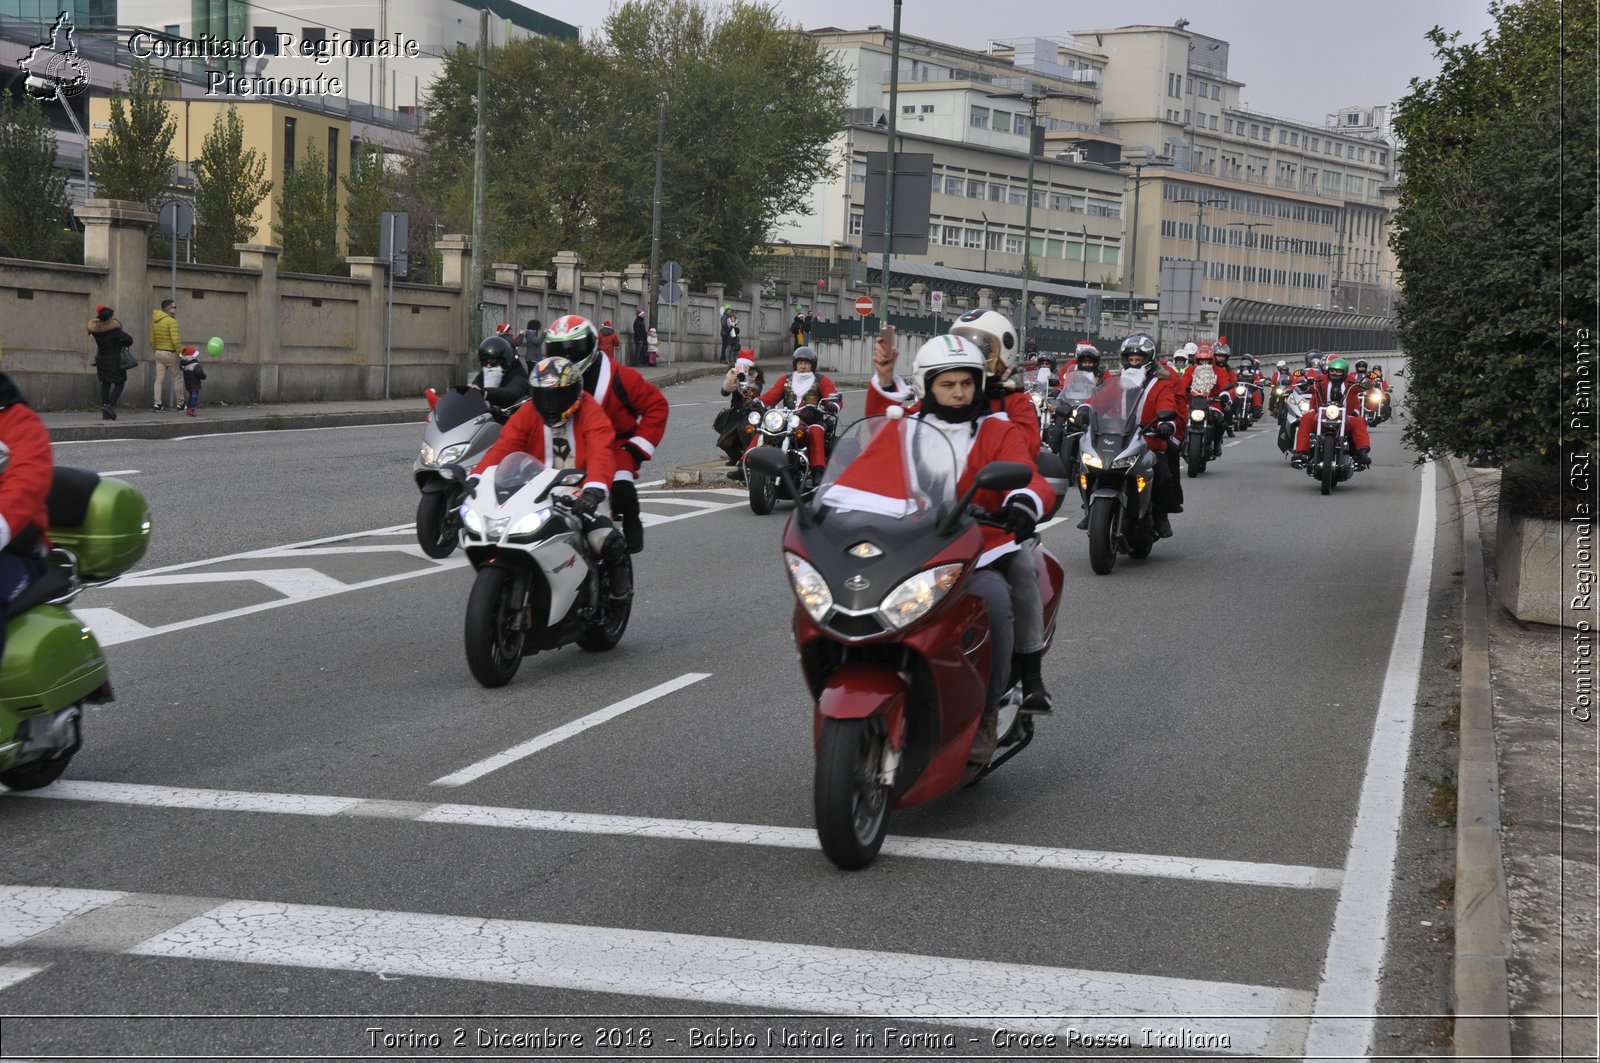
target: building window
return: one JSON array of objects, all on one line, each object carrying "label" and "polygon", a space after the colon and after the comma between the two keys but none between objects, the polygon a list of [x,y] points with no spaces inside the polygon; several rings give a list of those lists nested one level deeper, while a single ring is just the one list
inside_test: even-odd
[{"label": "building window", "polygon": [[179,35],[180,25],[176,24],[171,24],[164,26],[164,31],[167,36],[175,37]]},{"label": "building window", "polygon": [[976,180],[968,180],[966,186],[966,195],[968,198],[985,199],[985,182]]},{"label": "building window", "polygon": [[257,25],[253,31],[253,39],[262,54],[271,55],[279,55],[279,51],[277,34],[275,26]]},{"label": "building window", "polygon": [[1006,253],[1013,254],[1022,254],[1023,250],[1022,240],[1020,236],[1007,234],[1005,237],[1005,244],[1004,249]]},{"label": "building window", "polygon": [[991,126],[995,131],[1002,132],[1008,132],[1011,128],[1011,121],[1013,117],[1011,113],[998,110],[993,110],[991,118]]},{"label": "building window", "polygon": [[284,167],[285,173],[294,169],[295,163],[296,119],[292,117],[285,117],[283,129],[283,143]]},{"label": "building window", "polygon": [[945,179],[945,186],[944,191],[946,195],[962,196],[964,189],[964,182],[961,177],[947,176]]},{"label": "building window", "polygon": [[849,217],[849,235],[858,236],[862,234],[864,225],[864,215],[860,213],[852,213]]},{"label": "building window", "polygon": [[1252,123],[1249,128],[1249,136],[1254,139],[1258,137],[1260,128],[1258,123]]},{"label": "building window", "polygon": [[1192,95],[1194,91],[1192,78],[1186,78],[1185,83],[1185,94]]},{"label": "building window", "polygon": [[916,114],[916,104],[911,105],[906,105],[902,106],[902,114]]},{"label": "building window", "polygon": [[1046,195],[1045,191],[1036,189],[1033,193],[1032,199],[1034,208],[1039,209],[1044,209],[1046,205]]},{"label": "building window", "polygon": [[357,55],[364,57],[373,57],[376,52],[374,30],[353,28],[350,32],[351,41],[355,43]]},{"label": "building window", "polygon": [[1006,192],[1006,186],[998,183],[990,183],[988,187],[988,201],[999,203],[1004,201]]},{"label": "building window", "polygon": [[964,235],[964,246],[967,248],[980,249],[983,245],[983,235],[981,230],[972,228],[966,228]]},{"label": "building window", "polygon": [[930,244],[936,245],[940,243],[941,227],[937,224],[930,225],[930,232],[929,236]]},{"label": "building window", "polygon": [[1211,85],[1211,98],[1215,100],[1220,100],[1220,86],[1215,84]]},{"label": "building window", "polygon": [[924,114],[933,113],[935,109],[934,105],[929,104],[920,105],[920,113]]},{"label": "building window", "polygon": [[1191,124],[1191,110],[1185,109],[1183,112],[1183,116],[1182,123],[1187,126]]},{"label": "building window", "polygon": [[973,106],[970,110],[970,125],[974,128],[988,128],[989,122],[990,112],[988,108]]},{"label": "building window", "polygon": [[1214,130],[1218,130],[1218,119],[1216,115],[1211,115],[1209,118],[1209,129]]},{"label": "building window", "polygon": [[986,249],[992,251],[1002,251],[1004,234],[997,232],[989,232],[986,236]]},{"label": "building window", "polygon": [[1009,187],[1007,191],[1007,203],[1010,205],[1025,205],[1026,201],[1026,193],[1024,188],[1020,187]]},{"label": "building window", "polygon": [[851,183],[865,183],[867,166],[865,161],[852,161],[850,168],[850,179]]},{"label": "building window", "polygon": [[322,54],[327,47],[326,29],[319,27],[303,27],[301,33],[301,42],[302,56],[314,56]]},{"label": "building window", "polygon": [[942,191],[942,176],[936,172],[932,174],[932,191],[937,194]]},{"label": "building window", "polygon": [[1012,131],[1015,135],[1024,136],[1028,135],[1028,127],[1029,119],[1027,115],[1021,114],[1014,114],[1013,121]]},{"label": "building window", "polygon": [[945,225],[943,228],[943,236],[942,243],[949,246],[960,247],[962,239],[962,229],[958,226]]}]

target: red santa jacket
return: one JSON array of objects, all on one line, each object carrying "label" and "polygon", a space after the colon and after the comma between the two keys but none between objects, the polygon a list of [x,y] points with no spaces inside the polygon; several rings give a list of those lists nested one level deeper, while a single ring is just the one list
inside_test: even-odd
[{"label": "red santa jacket", "polygon": [[[565,433],[573,449],[568,467],[585,469],[585,489],[593,487],[608,493],[616,471],[614,431],[605,413],[590,395],[584,394],[573,417],[569,419]],[[477,473],[495,465],[514,452],[526,452],[547,465],[551,462],[553,431],[530,402],[523,404],[504,426],[495,443],[473,471]]]},{"label": "red santa jacket", "polygon": [[[789,389],[791,373],[780,376],[775,384],[759,398],[764,407],[771,408],[784,401]],[[827,400],[842,404],[837,387],[831,378],[816,372],[813,388],[817,394],[819,400]],[[794,396],[795,405],[805,404],[806,396]]]},{"label": "red santa jacket", "polygon": [[[1031,442],[1031,458],[1036,459],[1041,448],[1041,428],[1038,415],[1029,396],[1024,391],[1009,391],[1001,398],[990,400],[990,414],[1014,423]],[[864,408],[866,417],[883,415],[891,405],[904,406],[908,414],[914,415],[920,412],[920,404],[903,379],[896,377],[897,390],[890,392],[883,391],[874,375],[870,380]]]},{"label": "red santa jacket", "polygon": [[[663,438],[668,421],[669,405],[663,394],[635,369],[623,365],[603,353],[599,357],[598,376],[591,394],[611,421],[614,432],[614,464],[617,478],[632,479],[644,460],[651,457]],[[630,451],[636,449],[641,458]]]},{"label": "red santa jacket", "polygon": [[[899,426],[912,423],[907,419],[876,435],[866,451],[851,464],[833,485],[822,492],[821,503],[848,508],[871,508],[858,504],[866,496],[893,501],[906,496],[902,485],[895,486],[905,476],[901,470],[900,448],[904,440]],[[978,471],[993,461],[1011,461],[1033,466],[1026,437],[1020,428],[1002,416],[982,416],[964,432],[948,435],[938,432],[955,446],[966,445],[965,461],[954,492],[959,497],[972,487]],[[1056,499],[1054,493],[1035,467],[1028,486],[1008,493],[992,490],[977,491],[973,503],[989,513],[1001,510],[1010,499],[1019,495],[1029,499],[1039,515],[1047,512]],[[1002,528],[982,526],[984,548],[978,563],[980,567],[1020,548],[1014,536]]]},{"label": "red santa jacket", "polygon": [[[1228,373],[1223,369],[1213,366],[1217,380],[1206,396],[1208,398],[1214,398],[1226,391],[1231,384]],[[1196,370],[1202,366],[1211,363],[1195,363],[1185,369],[1182,378],[1182,391],[1185,396],[1193,393],[1193,380]]]},{"label": "red santa jacket", "polygon": [[9,460],[0,475],[0,548],[4,548],[33,526],[42,537],[48,528],[47,500],[53,480],[53,461],[48,431],[39,416],[27,406],[9,378],[0,374],[0,440],[9,450]]},{"label": "red santa jacket", "polygon": [[[1170,443],[1176,445],[1183,439],[1188,419],[1188,392],[1185,380],[1169,365],[1166,378],[1158,377],[1149,389],[1141,406],[1140,415],[1141,428],[1148,434],[1148,443],[1152,451],[1164,452]],[[1174,434],[1170,441],[1152,433],[1159,422],[1158,415],[1166,410],[1174,413]]]}]

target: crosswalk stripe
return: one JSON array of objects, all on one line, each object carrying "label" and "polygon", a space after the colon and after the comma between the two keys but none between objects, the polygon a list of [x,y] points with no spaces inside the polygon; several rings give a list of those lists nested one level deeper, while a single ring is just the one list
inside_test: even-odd
[{"label": "crosswalk stripe", "polygon": [[[821,1015],[940,1018],[959,1026],[992,1030],[997,1010],[1009,1029],[1063,1034],[1068,1026],[1129,1030],[1128,1016],[1203,1017],[1206,1033],[1228,1037],[1230,1054],[1280,1054],[1303,1033],[1292,1018],[1310,1005],[1310,993],[1277,987],[634,929],[231,899],[118,951],[126,955],[473,981]],[[66,913],[82,904],[75,896],[89,891],[0,886],[15,905],[0,908],[0,935],[7,935],[17,909]],[[132,894],[126,900],[154,911],[194,911],[200,899]],[[61,913],[56,925],[68,924],[74,915]]]},{"label": "crosswalk stripe", "polygon": [[[42,789],[5,796],[214,811],[300,815],[313,817],[348,816],[413,819],[424,823],[809,850],[819,849],[814,830],[808,828],[599,814],[446,803],[367,801],[358,798],[228,791],[69,780]],[[1338,889],[1343,881],[1340,871],[1325,868],[1151,854],[1059,848],[992,842],[890,835],[881,850],[885,856],[949,861],[1038,870],[1117,875],[1292,889]]]},{"label": "crosswalk stripe", "polygon": [[46,966],[33,966],[22,964],[0,964],[0,991],[27,979],[45,970]]},{"label": "crosswalk stripe", "polygon": [[0,947],[15,947],[75,917],[109,905],[126,896],[120,892],[11,886],[0,885]]}]

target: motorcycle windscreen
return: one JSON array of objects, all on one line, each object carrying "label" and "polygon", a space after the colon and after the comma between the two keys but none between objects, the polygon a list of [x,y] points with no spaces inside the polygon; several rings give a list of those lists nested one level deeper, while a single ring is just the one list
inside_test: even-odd
[{"label": "motorcycle windscreen", "polygon": [[1094,413],[1094,434],[1096,450],[1105,458],[1120,453],[1138,430],[1142,406],[1152,379],[1148,374],[1133,375],[1122,373],[1110,373],[1089,398],[1087,404]]},{"label": "motorcycle windscreen", "polygon": [[475,391],[463,392],[453,389],[441,396],[433,411],[433,418],[436,429],[441,432],[448,432],[458,427],[490,412],[481,392]]},{"label": "motorcycle windscreen", "polygon": [[493,482],[497,503],[503,505],[515,493],[545,470],[545,466],[530,454],[518,451],[508,455],[495,467]]},{"label": "motorcycle windscreen", "polygon": [[944,434],[915,417],[894,419],[879,416],[857,421],[839,437],[815,497],[819,506],[836,511],[872,514],[912,522],[936,522],[942,505],[957,500],[958,465],[954,449]]},{"label": "motorcycle windscreen", "polygon": [[1063,382],[1057,398],[1057,406],[1069,411],[1088,402],[1098,387],[1094,374],[1086,371],[1075,370]]}]

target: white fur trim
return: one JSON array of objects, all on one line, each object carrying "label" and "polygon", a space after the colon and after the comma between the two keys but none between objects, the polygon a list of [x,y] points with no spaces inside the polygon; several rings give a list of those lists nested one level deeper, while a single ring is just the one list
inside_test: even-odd
[{"label": "white fur trim", "polygon": [[0,517],[0,547],[4,547],[12,539],[12,532],[7,521],[2,517]]},{"label": "white fur trim", "polygon": [[614,475],[614,481],[624,480],[631,481],[635,481],[636,477],[633,471],[618,469]]},{"label": "white fur trim", "polygon": [[583,484],[584,491],[591,488],[597,489],[609,497],[609,485],[599,481],[588,481]]},{"label": "white fur trim", "polygon": [[1014,498],[1020,496],[1028,498],[1033,503],[1036,517],[1042,516],[1045,507],[1040,497],[1030,488],[1014,490],[1008,494],[1004,500],[1007,504]]},{"label": "white fur trim", "polygon": [[906,499],[874,493],[834,483],[823,492],[821,502],[833,508],[870,513],[901,519],[915,510],[915,503]]},{"label": "white fur trim", "polygon": [[613,375],[611,359],[602,353],[599,372],[593,396],[597,402],[603,406],[611,384]]},{"label": "white fur trim", "polygon": [[1005,543],[992,548],[980,555],[975,568],[983,568],[1009,553],[1019,551],[1022,547],[1012,538]]},{"label": "white fur trim", "polygon": [[653,456],[655,446],[641,436],[636,435],[630,438],[627,442],[642,451],[648,457]]},{"label": "white fur trim", "polygon": [[879,383],[875,373],[870,379],[870,388],[891,401],[905,405],[914,400],[914,396],[908,384],[904,379],[896,374],[894,378],[896,390],[892,391],[885,390]]}]

